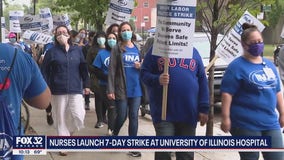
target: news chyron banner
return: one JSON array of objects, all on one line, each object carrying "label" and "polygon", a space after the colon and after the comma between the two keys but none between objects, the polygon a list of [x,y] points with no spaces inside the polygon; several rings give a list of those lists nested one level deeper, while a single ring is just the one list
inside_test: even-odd
[{"label": "news chyron banner", "polygon": [[111,0],[109,6],[109,7],[106,18],[105,22],[106,26],[108,26],[114,23],[120,24],[121,23],[125,21],[129,21],[129,20],[131,16],[132,11],[134,7],[134,0]]},{"label": "news chyron banner", "polygon": [[139,136],[135,137],[123,136],[94,136],[90,137],[86,136],[15,136],[13,140],[13,155],[43,155],[49,152],[63,151],[82,152],[91,151],[89,152],[94,152],[98,151],[103,152],[140,151],[147,151],[151,150],[156,151],[185,151],[192,150],[190,151],[211,150],[218,150],[222,149],[229,150],[235,149],[239,151],[240,150],[248,151],[249,150],[262,150],[271,149],[271,137],[261,137],[257,136],[245,137],[221,136],[185,136],[181,137],[175,136],[167,136],[163,137],[155,136]]},{"label": "news chyron banner", "polygon": [[155,39],[154,40],[153,55],[157,55],[162,57],[175,58],[192,58],[193,44],[193,37],[195,28],[196,8],[196,0],[177,1],[175,0],[158,0],[157,5],[157,19]]},{"label": "news chyron banner", "polygon": [[252,15],[247,11],[242,15],[242,16],[237,23],[228,33],[218,46],[215,52],[216,52],[216,55],[221,58],[228,63],[229,63],[235,59],[243,54],[243,49],[241,43],[241,35],[243,31],[242,26],[243,23],[248,23],[256,25],[259,31],[261,32],[263,31],[265,27],[257,18]]}]

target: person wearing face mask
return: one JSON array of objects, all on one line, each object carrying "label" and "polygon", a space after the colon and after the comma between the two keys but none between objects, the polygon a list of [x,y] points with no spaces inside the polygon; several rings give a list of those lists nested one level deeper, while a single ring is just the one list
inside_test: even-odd
[{"label": "person wearing face mask", "polygon": [[86,59],[88,65],[89,73],[90,71],[91,85],[91,91],[94,92],[95,100],[95,109],[97,117],[97,121],[95,125],[95,128],[102,128],[104,125],[104,123],[107,124],[107,118],[106,114],[107,110],[107,105],[103,103],[103,100],[99,85],[98,79],[96,74],[95,73],[95,69],[93,65],[92,65],[99,51],[105,49],[106,36],[104,31],[98,31],[93,40],[93,45],[88,51]]},{"label": "person wearing face mask", "polygon": [[18,49],[22,51],[24,51],[24,47],[23,49],[22,47],[17,41],[17,37],[15,33],[12,32],[11,31],[8,35],[9,42],[7,43],[12,46],[13,46],[13,47]]},{"label": "person wearing face mask", "polygon": [[[129,127],[128,132],[129,136],[137,136],[138,126],[138,113],[141,101],[142,89],[140,83],[140,70],[141,62],[139,50],[135,43],[136,37],[134,33],[131,25],[127,22],[122,22],[119,27],[119,37],[120,43],[113,48],[112,47],[110,59],[107,89],[108,94],[108,98],[115,101],[117,116],[116,122],[113,134],[117,136],[126,119],[128,114],[129,120]],[[134,157],[140,157],[142,153],[138,152],[130,152],[130,155]]]},{"label": "person wearing face mask", "polygon": [[[85,110],[84,106],[84,102],[82,94],[82,90],[85,94],[90,92],[89,81],[89,76],[87,66],[81,47],[76,46],[72,44],[70,37],[70,33],[68,29],[65,25],[60,25],[55,30],[55,45],[50,49],[46,53],[41,67],[42,73],[45,79],[51,90],[52,95],[51,99],[52,111],[52,115],[54,119],[54,122],[58,136],[69,136],[74,134],[74,132],[78,131],[84,127]],[[68,155],[64,152],[60,152],[61,157]]]},{"label": "person wearing face mask", "polygon": [[83,28],[79,30],[79,35],[78,33],[79,40],[78,44],[79,42],[79,46],[85,46],[87,43],[86,37],[87,33],[85,29]]},{"label": "person wearing face mask", "polygon": [[115,33],[109,33],[106,37],[107,37],[107,39],[105,43],[106,48],[99,51],[93,63],[93,65],[95,69],[95,74],[99,81],[99,85],[102,97],[103,104],[107,104],[107,108],[108,126],[108,130],[107,135],[112,135],[114,130],[116,114],[115,108],[115,104],[113,100],[109,100],[107,97],[107,88],[108,74],[108,70],[110,55],[111,50],[117,43],[117,37]]},{"label": "person wearing face mask", "polygon": [[[281,81],[275,66],[271,61],[261,56],[263,52],[264,46],[262,35],[255,25],[244,23],[242,26],[243,30],[241,37],[241,41],[244,53],[242,55],[231,62],[226,70],[221,84],[222,100],[222,114],[221,129],[225,132],[230,132],[234,136],[267,136],[271,137],[271,144],[272,148],[283,148],[283,142],[281,132],[281,127],[284,127],[284,109],[283,96],[281,90]],[[283,152],[262,152],[264,160],[283,160]],[[259,152],[239,152],[240,159],[244,160],[248,159],[259,160]]]},{"label": "person wearing face mask", "polygon": [[71,40],[73,45],[81,46],[79,45],[80,39],[80,37],[79,32],[75,31],[76,30],[71,30],[70,33]]},{"label": "person wearing face mask", "polygon": [[[88,51],[92,46],[93,41],[92,41],[95,35],[95,32],[94,31],[90,31],[88,35],[88,42],[84,47],[83,45],[82,49],[85,59],[87,56]],[[85,101],[85,110],[90,110],[90,94],[86,94],[84,95]]]}]

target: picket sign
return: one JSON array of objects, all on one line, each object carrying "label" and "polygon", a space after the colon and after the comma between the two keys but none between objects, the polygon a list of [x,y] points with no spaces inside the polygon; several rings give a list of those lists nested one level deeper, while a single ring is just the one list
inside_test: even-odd
[{"label": "picket sign", "polygon": [[243,49],[241,43],[241,35],[243,31],[242,27],[243,23],[248,23],[256,25],[260,32],[262,32],[265,27],[259,20],[247,11],[244,12],[244,13],[238,21],[219,44],[215,51],[216,53],[214,57],[206,68],[206,72],[210,69],[217,59],[220,58],[222,59],[229,64],[231,62],[236,58],[242,55],[243,53]]},{"label": "picket sign", "polygon": [[[192,58],[193,44],[192,46],[193,35],[195,28],[196,6],[196,0],[182,1],[178,1],[158,0],[157,5],[157,24],[156,31],[152,53],[154,55],[162,57],[165,59],[164,68],[164,73],[168,74],[169,58]],[[162,112],[161,119],[166,120],[167,105],[168,85],[164,85],[163,88]]]}]

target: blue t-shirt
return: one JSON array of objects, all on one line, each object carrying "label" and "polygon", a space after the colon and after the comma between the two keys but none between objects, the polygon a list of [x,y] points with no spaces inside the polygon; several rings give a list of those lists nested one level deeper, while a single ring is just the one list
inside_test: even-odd
[{"label": "blue t-shirt", "polygon": [[275,110],[277,105],[277,99],[276,95],[280,90],[280,83],[278,73],[273,63],[263,57],[263,63],[258,64],[254,64],[250,62],[243,57],[239,57],[232,62],[228,67],[224,75],[221,86],[221,92],[229,93],[233,96],[231,106],[230,112],[232,127],[236,127],[259,131],[262,130],[279,129],[280,127],[277,114]]},{"label": "blue t-shirt", "polygon": [[19,42],[19,43],[22,48],[23,50],[24,48],[24,51],[30,54],[32,54],[32,50],[31,47],[24,42],[22,41]]},{"label": "blue t-shirt", "polygon": [[[108,69],[110,58],[110,51],[109,51],[105,49],[101,49],[98,53],[98,54],[95,59],[92,65],[101,69],[106,76],[108,73]],[[107,81],[101,80],[99,80],[99,84],[102,85],[106,85],[107,83]]]},{"label": "blue t-shirt", "polygon": [[[15,61],[14,65],[10,74],[9,79],[10,83],[6,84],[6,88],[1,94],[6,97],[6,101],[8,104],[8,108],[12,116],[15,128],[18,128],[20,121],[20,112],[21,102],[23,98],[28,98],[26,99],[32,98],[39,95],[47,89],[47,85],[37,65],[30,55],[20,50],[18,50]],[[0,57],[0,84],[2,87],[4,80],[11,65],[14,54],[15,48],[9,45],[0,43],[0,48],[1,52]],[[17,159],[16,156],[12,158]]]},{"label": "blue t-shirt", "polygon": [[54,42],[50,42],[50,43],[45,44],[43,50],[43,54],[44,54],[50,49],[53,47],[54,47]]},{"label": "blue t-shirt", "polygon": [[142,96],[142,92],[140,82],[140,74],[139,70],[134,67],[134,62],[138,61],[139,63],[140,61],[139,52],[137,48],[134,46],[133,48],[125,47],[126,51],[123,54],[123,63],[125,71],[126,79],[126,85],[127,97],[138,97]]}]

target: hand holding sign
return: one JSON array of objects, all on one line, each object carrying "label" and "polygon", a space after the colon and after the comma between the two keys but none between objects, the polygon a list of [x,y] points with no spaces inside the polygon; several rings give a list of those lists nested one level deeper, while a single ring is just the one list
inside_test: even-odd
[{"label": "hand holding sign", "polygon": [[[177,1],[159,0],[157,4],[157,25],[158,25],[154,41],[153,54],[154,55],[165,57],[164,70],[163,75],[168,75],[168,68],[169,58],[192,58],[193,44],[192,46],[193,35],[195,28],[195,18],[196,2],[195,0],[185,1]],[[162,120],[166,120],[167,96],[168,89],[168,85],[163,85],[163,91],[162,114]]]}]

